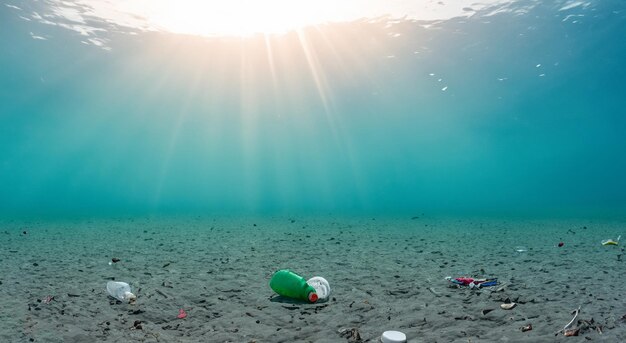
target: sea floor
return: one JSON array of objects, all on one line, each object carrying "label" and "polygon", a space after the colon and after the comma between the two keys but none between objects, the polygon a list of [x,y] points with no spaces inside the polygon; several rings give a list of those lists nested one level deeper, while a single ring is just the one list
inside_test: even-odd
[{"label": "sea floor", "polygon": [[[586,341],[626,342],[626,255],[626,222],[579,220],[538,221],[523,220],[403,218],[278,218],[132,218],[62,221],[4,221],[0,223],[0,304],[0,342],[377,342],[382,332],[395,329],[406,333],[409,342],[507,342]],[[305,277],[322,276],[329,281],[333,292],[328,302],[315,304],[298,303],[276,296],[267,285],[272,274],[279,269],[290,269]],[[124,304],[107,297],[105,286],[108,280],[127,281],[139,297],[136,305]],[[454,287],[444,279],[448,276],[497,277],[500,285],[479,290]],[[556,333],[574,318],[573,311],[580,307],[580,313],[571,327],[580,329],[576,338]],[[625,236],[622,246],[602,246],[601,240]],[[518,306],[504,311],[499,305],[511,301]],[[184,319],[176,318],[181,308],[188,314]],[[520,330],[530,324],[532,331]],[[110,264],[113,257],[121,260]]]}]

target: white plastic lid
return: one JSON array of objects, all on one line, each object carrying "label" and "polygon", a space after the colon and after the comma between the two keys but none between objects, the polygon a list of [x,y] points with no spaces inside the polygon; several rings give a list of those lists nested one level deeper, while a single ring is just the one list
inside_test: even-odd
[{"label": "white plastic lid", "polygon": [[381,337],[381,341],[384,343],[405,343],[406,341],[406,336],[404,333],[397,331],[384,331]]},{"label": "white plastic lid", "polygon": [[330,286],[327,280],[322,277],[317,276],[307,280],[307,284],[314,288],[318,297],[318,302],[322,302],[327,301],[329,297],[331,292]]}]

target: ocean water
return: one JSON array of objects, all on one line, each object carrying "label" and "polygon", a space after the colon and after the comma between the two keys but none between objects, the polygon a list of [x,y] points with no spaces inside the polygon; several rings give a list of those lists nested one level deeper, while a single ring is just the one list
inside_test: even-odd
[{"label": "ocean water", "polygon": [[273,36],[209,37],[140,30],[93,17],[72,21],[58,15],[61,2],[4,0],[0,5],[0,209],[3,217],[234,214],[371,215],[444,216],[623,217],[626,212],[626,87],[626,4],[622,1],[512,1],[475,10],[465,9],[470,15],[434,21],[386,17],[369,18],[343,23],[329,23]]}]

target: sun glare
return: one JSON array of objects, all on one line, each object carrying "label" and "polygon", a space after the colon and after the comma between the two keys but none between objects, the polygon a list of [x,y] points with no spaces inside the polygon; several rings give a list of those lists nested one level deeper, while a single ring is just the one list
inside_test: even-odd
[{"label": "sun glare", "polygon": [[331,21],[339,21],[347,19],[340,8],[332,5],[336,0],[301,1],[295,0],[233,0],[229,1],[175,0],[133,0],[121,2],[117,5],[120,12],[134,13],[145,18],[151,25],[162,30],[171,32],[189,34],[209,36],[248,36],[260,33],[265,34],[282,33],[303,27]]},{"label": "sun glare", "polygon": [[104,30],[100,27],[93,27],[89,25],[103,20],[110,24],[143,31],[155,31],[214,37],[219,36],[249,36],[257,34],[278,34],[327,23],[348,23],[356,20],[388,17],[394,20],[444,20],[454,17],[473,15],[477,10],[499,3],[508,3],[512,0],[486,0],[478,4],[473,0],[457,0],[453,2],[446,2],[430,0],[237,0],[75,0],[46,0],[45,4],[49,6],[49,13],[40,14],[34,11],[31,18],[45,24],[52,24],[76,31],[83,35],[89,35]]},{"label": "sun glare", "polygon": [[80,0],[94,9],[93,15],[105,17],[115,22],[120,21],[119,17],[129,17],[143,21],[146,26],[170,32],[207,36],[248,36],[260,33],[265,34],[283,33],[304,27],[331,22],[345,22],[363,18],[372,18],[388,15],[392,17],[429,20],[441,19],[470,14],[469,7],[478,8],[486,3],[498,3],[506,0],[486,0],[481,5],[472,0],[458,0],[450,4],[428,0],[240,0],[126,0],[122,1]]}]

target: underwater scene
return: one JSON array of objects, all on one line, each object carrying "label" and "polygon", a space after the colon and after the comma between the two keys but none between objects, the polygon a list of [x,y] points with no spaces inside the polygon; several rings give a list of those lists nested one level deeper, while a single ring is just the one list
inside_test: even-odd
[{"label": "underwater scene", "polygon": [[0,342],[465,342],[626,341],[626,269],[622,237],[626,232],[626,3],[620,0],[347,1],[0,0],[0,285]]}]

